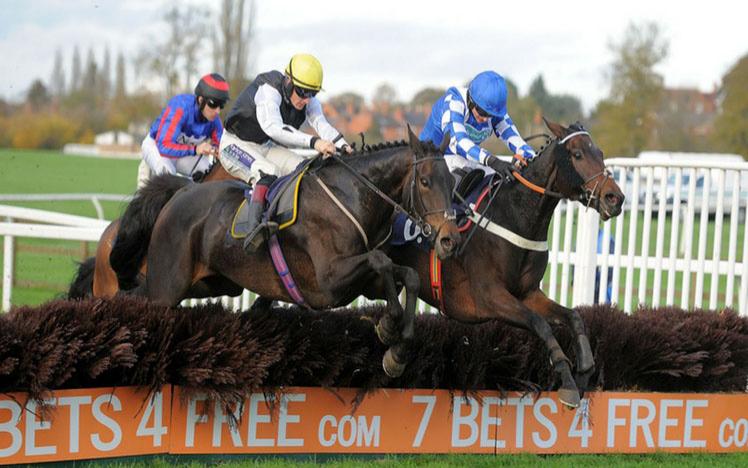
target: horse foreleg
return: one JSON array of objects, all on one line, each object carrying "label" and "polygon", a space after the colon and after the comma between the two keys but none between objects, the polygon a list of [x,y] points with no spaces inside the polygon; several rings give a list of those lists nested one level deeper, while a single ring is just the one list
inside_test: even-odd
[{"label": "horse foreleg", "polygon": [[[370,279],[372,272],[376,274],[379,288],[387,302],[385,313],[375,327],[378,336],[382,342],[390,347],[383,358],[383,366],[386,373],[392,377],[398,377],[404,371],[405,363],[401,361],[403,354],[400,349],[393,349],[402,339],[400,331],[401,327],[401,322],[404,312],[400,304],[394,277],[395,266],[390,258],[381,251],[375,250],[367,253],[337,260],[322,270],[329,272],[318,279],[319,287],[333,291],[347,291],[355,282]],[[415,309],[415,299],[411,308]],[[409,276],[408,283],[413,280]]]},{"label": "horse foreleg", "polygon": [[582,393],[586,390],[590,378],[594,370],[594,358],[583,320],[577,311],[572,309],[567,308],[551,300],[540,289],[532,292],[524,299],[523,303],[528,307],[543,316],[558,321],[565,321],[568,326],[572,329],[576,337],[575,343],[576,353],[576,370],[575,379],[578,387]]},{"label": "horse foreleg", "polygon": [[[415,312],[420,284],[420,279],[417,272],[413,269],[409,267],[393,264],[393,279],[395,279],[403,285],[406,293],[406,302],[400,325],[400,340],[390,346],[385,356],[390,362],[385,365],[385,369],[401,368],[397,374],[400,375],[404,369],[408,359],[408,347],[414,335]],[[388,375],[393,375],[388,372]]]},{"label": "horse foreleg", "polygon": [[485,309],[477,311],[480,317],[485,318],[501,319],[513,325],[532,331],[542,339],[549,352],[552,367],[561,380],[561,386],[558,392],[560,401],[570,407],[577,407],[580,402],[580,396],[578,388],[572,375],[570,362],[560,346],[545,318],[528,307],[505,289],[501,289],[497,292],[493,292]]},{"label": "horse foreleg", "polygon": [[551,300],[541,290],[536,290],[527,295],[523,302],[526,306],[544,317],[565,321],[567,325],[571,327],[576,337],[577,371],[581,373],[585,373],[594,369],[594,359],[589,340],[586,331],[585,325],[578,312],[575,310],[567,308]]}]

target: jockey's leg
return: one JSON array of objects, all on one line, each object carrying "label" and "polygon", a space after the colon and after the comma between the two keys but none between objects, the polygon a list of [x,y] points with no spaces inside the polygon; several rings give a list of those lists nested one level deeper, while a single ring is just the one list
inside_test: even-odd
[{"label": "jockey's leg", "polygon": [[265,204],[265,198],[270,186],[277,178],[275,175],[263,175],[255,184],[249,203],[249,234],[245,239],[243,246],[244,250],[249,253],[254,253],[263,245],[268,238],[277,232],[278,228],[278,224],[270,220],[263,222],[262,220]]},{"label": "jockey's leg", "polygon": [[176,167],[173,159],[162,156],[158,150],[155,140],[149,136],[146,136],[141,146],[143,159],[148,166],[152,174],[158,175],[167,173],[172,175],[176,174]]},{"label": "jockey's leg", "polygon": [[152,175],[151,171],[145,160],[141,160],[138,169],[137,184],[136,188],[139,189],[146,185],[146,184]]},{"label": "jockey's leg", "polygon": [[187,177],[192,178],[194,174],[200,172],[205,173],[210,167],[211,162],[210,160],[210,156],[204,155],[197,155],[193,156],[188,156],[177,159],[175,165],[177,173],[178,173]]}]

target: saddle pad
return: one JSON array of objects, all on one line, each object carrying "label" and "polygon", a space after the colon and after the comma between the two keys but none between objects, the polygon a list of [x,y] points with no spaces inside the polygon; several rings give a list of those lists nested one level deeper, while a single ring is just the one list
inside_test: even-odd
[{"label": "saddle pad", "polygon": [[[265,220],[271,219],[279,224],[279,229],[284,229],[294,224],[297,218],[298,212],[299,185],[309,165],[305,165],[290,175],[282,177],[275,181],[268,192],[267,198],[269,205],[263,216]],[[247,201],[252,191],[248,188],[245,192],[245,198],[236,210],[230,230],[231,236],[236,239],[245,238],[249,233],[249,205]]]}]

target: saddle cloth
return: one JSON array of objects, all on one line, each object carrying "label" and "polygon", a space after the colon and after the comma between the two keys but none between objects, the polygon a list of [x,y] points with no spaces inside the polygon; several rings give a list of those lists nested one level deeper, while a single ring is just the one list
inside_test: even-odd
[{"label": "saddle cloth", "polygon": [[[304,160],[291,174],[281,177],[274,181],[266,195],[267,208],[262,216],[264,220],[273,220],[279,224],[279,231],[295,224],[298,214],[299,188],[302,179],[310,165],[316,158]],[[252,190],[247,188],[245,192],[245,197],[235,212],[230,231],[232,237],[238,239],[245,238],[249,233],[249,205],[247,200]]]}]

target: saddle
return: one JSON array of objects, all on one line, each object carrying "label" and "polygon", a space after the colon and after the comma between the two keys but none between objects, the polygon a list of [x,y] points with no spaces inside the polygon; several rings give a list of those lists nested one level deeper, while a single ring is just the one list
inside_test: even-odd
[{"label": "saddle", "polygon": [[[279,224],[279,231],[292,226],[296,221],[298,214],[299,188],[301,181],[310,165],[316,158],[312,158],[303,161],[292,173],[281,177],[271,184],[266,196],[267,207],[263,216],[263,220],[273,220]],[[230,231],[231,236],[236,239],[244,239],[249,233],[249,206],[247,200],[251,192],[251,188],[246,188],[244,199],[235,212]]]}]

